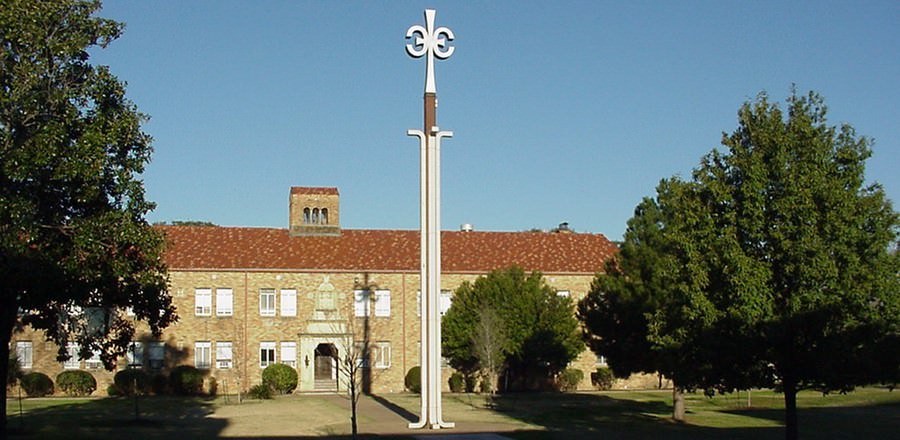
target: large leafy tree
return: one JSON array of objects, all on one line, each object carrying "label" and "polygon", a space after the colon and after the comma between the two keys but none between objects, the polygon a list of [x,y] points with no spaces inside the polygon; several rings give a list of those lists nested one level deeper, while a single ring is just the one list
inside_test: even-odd
[{"label": "large leafy tree", "polygon": [[[442,320],[442,343],[443,353],[454,367],[468,373],[473,373],[479,370],[499,370],[496,365],[487,365],[501,360],[511,382],[509,387],[526,388],[537,387],[560,371],[585,348],[580,338],[578,323],[573,314],[573,304],[569,298],[558,296],[537,271],[527,274],[519,267],[493,271],[471,282],[463,283],[455,292],[452,305]],[[487,360],[482,345],[486,333],[493,333],[501,347],[489,350],[493,359]],[[487,332],[482,321],[486,316],[490,316],[491,325],[499,326],[496,332]],[[493,310],[489,315],[485,310]]]},{"label": "large leafy tree", "polygon": [[[41,330],[60,346],[60,359],[66,358],[66,342],[78,343],[81,358],[98,351],[108,368],[122,352],[134,333],[132,318],[123,319],[120,312],[128,307],[157,334],[176,317],[166,290],[167,278],[162,258],[163,238],[150,227],[143,216],[154,207],[145,197],[140,175],[151,156],[151,138],[140,130],[145,118],[125,96],[124,84],[105,67],[89,63],[89,49],[105,46],[122,34],[123,24],[94,16],[101,6],[97,1],[62,0],[54,1],[6,0],[0,12],[0,232],[0,358],[7,359],[13,329],[23,324]],[[0,401],[5,426],[5,395]]]},{"label": "large leafy tree", "polygon": [[[660,183],[657,198],[645,200],[630,223],[626,241],[611,277],[595,280],[595,288],[580,306],[593,349],[619,358],[629,352],[651,355],[656,367],[688,385],[728,391],[753,386],[777,385],[785,394],[786,438],[797,438],[796,395],[799,390],[847,391],[860,384],[896,379],[900,303],[899,258],[890,248],[897,240],[898,216],[878,185],[865,185],[864,162],[871,155],[869,138],[857,136],[851,126],[828,126],[823,98],[814,93],[799,97],[795,92],[788,100],[786,112],[763,95],[739,109],[739,129],[722,139],[726,152],[715,150],[704,158],[688,183],[674,178]],[[628,326],[612,329],[603,319],[630,311],[639,317]]]}]

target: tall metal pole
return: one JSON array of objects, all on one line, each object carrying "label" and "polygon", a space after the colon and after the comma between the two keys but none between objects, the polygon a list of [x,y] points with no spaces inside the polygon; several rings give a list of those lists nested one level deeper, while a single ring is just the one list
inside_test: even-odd
[{"label": "tall metal pole", "polygon": [[442,420],[441,385],[440,286],[441,262],[440,229],[440,142],[443,137],[452,137],[452,132],[439,130],[436,120],[437,97],[434,76],[434,58],[447,59],[455,49],[446,44],[454,39],[452,31],[445,27],[434,28],[435,11],[428,8],[425,12],[426,26],[414,25],[407,30],[406,37],[414,40],[405,46],[408,54],[416,58],[426,56],[426,80],[424,96],[424,130],[408,130],[407,135],[419,137],[420,147],[420,270],[421,314],[421,413],[419,422],[410,423],[409,427],[415,429],[426,427],[433,429],[452,428],[454,424]]}]

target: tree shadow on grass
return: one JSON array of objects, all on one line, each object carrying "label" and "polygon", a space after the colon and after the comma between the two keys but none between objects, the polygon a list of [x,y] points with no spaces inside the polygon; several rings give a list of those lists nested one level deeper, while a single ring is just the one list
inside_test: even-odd
[{"label": "tree shadow on grass", "polygon": [[39,408],[32,408],[22,416],[15,414],[8,415],[7,434],[9,439],[90,439],[103,438],[165,440],[176,438],[216,439],[226,425],[228,421],[207,417],[213,413],[212,402],[199,398],[157,397],[142,397],[139,403],[139,417],[135,418],[134,407],[130,398],[113,398],[82,400]]},{"label": "tree shadow on grass", "polygon": [[[798,413],[798,419],[800,435],[804,438],[829,439],[842,439],[895,438],[900,430],[900,404],[896,403],[888,404],[878,403],[878,404],[855,406],[837,406],[806,408],[799,408]],[[722,411],[724,413],[767,420],[780,423],[785,419],[784,409],[772,408],[742,408]]]},{"label": "tree shadow on grass", "polygon": [[493,399],[494,410],[527,423],[543,427],[546,432],[521,432],[511,435],[518,439],[581,439],[604,438],[631,439],[657,438],[676,439],[736,439],[783,438],[783,433],[779,428],[765,427],[713,428],[690,424],[690,410],[687,423],[678,423],[671,420],[672,406],[661,399],[644,401],[627,398],[616,398],[610,395],[579,393],[513,393],[498,396]]}]

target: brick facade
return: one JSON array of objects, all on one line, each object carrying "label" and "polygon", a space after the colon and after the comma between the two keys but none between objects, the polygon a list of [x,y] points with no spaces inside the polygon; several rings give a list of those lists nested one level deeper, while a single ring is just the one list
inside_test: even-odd
[{"label": "brick facade", "polygon": [[[291,195],[292,218],[289,229],[201,227],[162,227],[167,236],[167,263],[170,268],[170,291],[179,316],[178,322],[165,329],[159,341],[165,344],[165,362],[160,371],[178,364],[197,364],[213,378],[219,392],[245,391],[261,381],[262,364],[269,361],[282,362],[286,353],[299,376],[298,392],[330,388],[341,381],[326,354],[335,348],[340,356],[364,340],[371,348],[364,383],[375,393],[403,391],[407,370],[419,364],[420,317],[419,312],[418,231],[340,230],[337,189],[292,188]],[[464,281],[471,281],[493,269],[517,265],[527,270],[541,270],[551,288],[567,292],[576,303],[587,293],[595,273],[603,269],[604,261],[616,251],[614,245],[601,235],[591,234],[530,232],[510,233],[442,232],[444,247],[442,290],[452,291]],[[55,377],[64,367],[55,360],[56,347],[44,341],[43,336],[29,329],[13,335],[12,350],[18,342],[31,342],[33,349],[32,369]],[[308,206],[327,208],[329,225],[318,233],[295,219]],[[587,349],[572,365],[585,373],[580,389],[591,389],[589,377],[597,365],[597,358]],[[98,379],[98,395],[105,395],[113,374],[100,369],[89,370]],[[153,373],[159,365],[150,365],[148,348],[153,342],[145,330],[136,338],[144,343],[144,367]],[[359,302],[359,291],[370,292],[367,301]],[[222,359],[230,346],[231,362]],[[451,370],[444,369],[444,388]],[[358,316],[361,308],[367,308],[365,316]]]}]

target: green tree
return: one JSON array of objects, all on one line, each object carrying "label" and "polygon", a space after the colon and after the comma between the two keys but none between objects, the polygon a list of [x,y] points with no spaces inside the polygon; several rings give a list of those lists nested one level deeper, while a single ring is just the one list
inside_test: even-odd
[{"label": "green tree", "polygon": [[[637,311],[646,321],[630,328],[638,352],[656,354],[656,365],[686,386],[728,391],[756,386],[776,386],[784,392],[786,439],[798,438],[796,395],[799,390],[848,391],[857,385],[896,378],[900,303],[898,274],[900,259],[888,249],[897,242],[898,216],[878,185],[865,185],[864,162],[870,156],[869,139],[858,136],[850,125],[835,127],[826,125],[826,108],[821,97],[814,93],[790,96],[785,113],[764,95],[740,108],[738,130],[722,137],[726,153],[715,150],[705,157],[688,183],[675,178],[660,183],[657,198],[645,200],[631,223],[614,273],[606,280],[599,280],[580,308],[593,348],[615,356],[616,332],[596,323],[604,316],[613,316],[617,310]],[[646,210],[655,210],[654,219],[646,218]]]},{"label": "green tree", "polygon": [[[0,12],[0,167],[0,357],[7,359],[13,327],[24,324],[43,331],[60,346],[59,359],[67,358],[66,342],[79,343],[80,357],[86,358],[96,349],[107,367],[111,367],[134,334],[132,319],[122,319],[120,311],[128,307],[157,334],[176,317],[167,291],[167,275],[162,260],[163,236],[153,231],[143,217],[154,205],[145,199],[140,174],[151,157],[151,138],[140,130],[145,118],[125,96],[124,85],[106,67],[89,64],[89,50],[104,47],[121,34],[123,24],[93,16],[100,8],[99,2],[71,0],[46,1],[6,0]],[[5,387],[0,400],[3,429],[5,425]]]},{"label": "green tree", "polygon": [[506,372],[511,380],[510,388],[530,388],[543,385],[577,356],[584,348],[573,312],[573,304],[569,298],[557,296],[538,271],[527,274],[520,268],[514,267],[504,270],[496,270],[471,282],[464,283],[456,290],[452,305],[442,320],[442,351],[453,367],[467,374],[473,374],[483,369],[491,369],[490,365],[482,365],[480,359],[483,355],[476,344],[484,335],[484,309],[494,310],[499,331],[493,334],[502,342],[502,349],[493,351],[503,359]]}]

